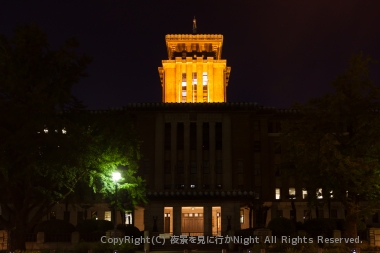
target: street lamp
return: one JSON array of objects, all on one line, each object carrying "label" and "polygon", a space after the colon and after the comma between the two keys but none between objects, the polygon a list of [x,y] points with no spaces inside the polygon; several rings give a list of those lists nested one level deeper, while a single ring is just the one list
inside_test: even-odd
[{"label": "street lamp", "polygon": [[115,183],[115,209],[114,226],[114,238],[116,237],[117,227],[117,207],[118,201],[117,197],[118,190],[118,186],[117,182],[120,180],[121,176],[122,175],[118,172],[113,172],[112,177],[112,178]]}]

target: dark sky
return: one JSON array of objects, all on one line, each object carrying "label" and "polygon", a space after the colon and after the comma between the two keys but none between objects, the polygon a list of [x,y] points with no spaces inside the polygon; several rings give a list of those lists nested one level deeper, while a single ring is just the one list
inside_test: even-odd
[{"label": "dark sky", "polygon": [[[343,0],[273,1],[267,0],[205,0],[201,1],[175,0],[170,1],[156,0],[68,0],[62,1],[22,0],[2,0],[0,4],[0,32],[10,36],[16,24],[35,23],[48,33],[50,45],[54,48],[73,35],[81,42],[80,50],[95,58],[88,70],[89,77],[85,78],[75,87],[74,92],[90,109],[104,109],[137,102],[161,102],[161,87],[157,69],[161,64],[161,60],[167,59],[165,40],[165,34],[184,34],[192,32],[192,21],[194,14],[197,19],[198,33],[224,34],[223,57],[232,68],[227,97],[229,102],[256,102],[265,106],[288,107],[296,101],[303,102],[312,97],[320,96],[330,90],[330,82],[347,67],[350,56],[361,51],[380,61],[380,0],[359,0],[355,1]],[[380,82],[380,64],[372,66],[372,78],[378,85]]]}]

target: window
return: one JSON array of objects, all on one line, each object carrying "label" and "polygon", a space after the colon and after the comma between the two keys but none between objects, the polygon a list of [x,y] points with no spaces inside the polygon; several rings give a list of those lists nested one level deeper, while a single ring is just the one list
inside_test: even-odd
[{"label": "window", "polygon": [[259,164],[254,164],[254,175],[259,176],[257,175],[261,175],[261,165]]},{"label": "window", "polygon": [[296,215],[295,210],[290,210],[290,220],[294,222],[296,222]]},{"label": "window", "polygon": [[191,122],[190,125],[190,150],[196,150],[197,141],[196,134],[196,124],[195,122]]},{"label": "window", "polygon": [[281,122],[268,122],[268,133],[280,133],[281,131]]},{"label": "window", "polygon": [[274,142],[274,153],[277,154],[281,154],[281,146],[280,142]]},{"label": "window", "polygon": [[191,184],[190,187],[191,189],[195,189],[196,188],[195,184]]},{"label": "window", "polygon": [[105,211],[105,213],[104,220],[111,221],[111,211]]},{"label": "window", "polygon": [[70,211],[64,211],[64,221],[69,222],[70,222]]},{"label": "window", "polygon": [[242,160],[238,160],[237,164],[238,166],[237,165],[237,170],[239,174],[243,174],[244,172],[244,165]]},{"label": "window", "polygon": [[215,164],[216,168],[216,173],[218,174],[222,174],[222,160],[216,160],[216,166]]},{"label": "window", "polygon": [[322,188],[318,188],[316,191],[316,195],[317,199],[323,199],[322,190]]},{"label": "window", "polygon": [[192,75],[192,79],[193,95],[193,102],[197,102],[197,72],[193,72]]},{"label": "window", "polygon": [[372,223],[379,223],[379,215],[380,214],[376,213],[374,215],[373,213],[372,219]]},{"label": "window", "polygon": [[331,213],[331,218],[335,218],[334,219],[338,218],[337,215],[337,209],[331,209],[330,215]]},{"label": "window", "polygon": [[277,218],[279,218],[283,217],[283,210],[277,210],[276,212],[277,216],[276,214]]},{"label": "window", "polygon": [[330,191],[330,198],[333,198],[333,191]]},{"label": "window", "polygon": [[295,197],[296,193],[296,189],[294,187],[290,187],[289,190],[289,199],[296,199],[296,195]]},{"label": "window", "polygon": [[203,173],[206,174],[208,174],[210,172],[209,168],[210,170],[209,165],[209,161],[207,160],[203,160],[203,164],[202,165],[203,169]]},{"label": "window", "polygon": [[253,123],[253,130],[256,131],[260,131],[260,121],[258,120],[254,120]]},{"label": "window", "polygon": [[203,141],[202,148],[204,150],[209,150],[209,124],[208,122],[204,122],[202,126]]},{"label": "window", "polygon": [[261,142],[259,141],[254,141],[253,146],[254,152],[261,152]]},{"label": "window", "polygon": [[50,214],[50,218],[51,220],[55,220],[56,218],[56,212],[55,211],[51,211]]},{"label": "window", "polygon": [[324,218],[324,210],[322,209],[323,210],[319,209],[318,210],[318,214],[317,212],[318,217],[316,218]]},{"label": "window", "polygon": [[169,184],[165,184],[164,186],[164,190],[171,190],[171,185]]},{"label": "window", "polygon": [[279,164],[275,164],[275,175],[277,176],[281,176],[281,166]]},{"label": "window", "polygon": [[165,150],[170,150],[171,148],[171,123],[165,123],[165,129],[164,136],[165,142],[164,140],[165,144],[164,144],[165,146]]},{"label": "window", "polygon": [[132,214],[131,212],[125,212],[125,224],[126,224],[128,225],[133,224],[132,217],[133,219]]},{"label": "window", "polygon": [[178,160],[177,163],[177,173],[179,174],[183,174],[184,172],[184,161],[182,160]]},{"label": "window", "polygon": [[279,188],[275,188],[275,199],[277,200],[281,199],[281,189]]},{"label": "window", "polygon": [[203,102],[208,102],[208,79],[207,72],[203,72]]},{"label": "window", "polygon": [[186,73],[182,73],[182,103],[185,103],[186,101],[187,93],[186,89],[187,85],[186,77]]},{"label": "window", "polygon": [[171,172],[171,161],[167,160],[165,160],[164,169],[165,174],[170,174]]},{"label": "window", "polygon": [[197,172],[197,165],[196,161],[191,161],[190,164],[190,173],[192,174],[196,174]]},{"label": "window", "polygon": [[244,210],[242,209],[240,209],[240,224],[244,224]]},{"label": "window", "polygon": [[177,123],[177,150],[183,150],[184,148],[184,123]]},{"label": "window", "polygon": [[150,168],[150,161],[149,160],[145,160],[143,165],[144,169],[144,174],[149,174]]},{"label": "window", "polygon": [[215,127],[215,146],[216,150],[222,150],[222,123],[220,122],[216,122]]},{"label": "window", "polygon": [[302,189],[302,197],[303,199],[307,199],[308,194],[306,189]]}]

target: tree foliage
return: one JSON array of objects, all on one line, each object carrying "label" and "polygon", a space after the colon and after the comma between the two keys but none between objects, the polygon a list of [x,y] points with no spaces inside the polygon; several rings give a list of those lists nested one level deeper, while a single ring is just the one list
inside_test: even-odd
[{"label": "tree foliage", "polygon": [[359,53],[351,58],[348,68],[334,80],[331,84],[335,92],[309,101],[305,104],[298,104],[294,107],[298,112],[298,118],[284,122],[283,140],[288,145],[283,166],[301,181],[308,190],[309,201],[315,203],[321,201],[316,195],[317,189],[322,188],[323,201],[339,201],[343,203],[347,213],[347,237],[356,237],[357,231],[356,225],[359,218],[372,212],[377,208],[380,197],[380,165],[379,161],[380,155],[380,119],[379,115],[380,91],[379,87],[373,84],[369,76],[369,64],[374,60]]},{"label": "tree foliage", "polygon": [[0,224],[9,231],[11,250],[25,249],[25,237],[28,232],[51,208],[74,190],[77,183],[82,180],[97,191],[104,191],[111,186],[111,173],[120,165],[128,165],[130,169],[128,174],[131,184],[129,188],[133,194],[133,187],[142,182],[140,178],[134,178],[139,157],[139,143],[128,115],[112,112],[94,115],[82,110],[83,106],[71,93],[72,86],[86,75],[85,71],[92,58],[85,55],[77,56],[76,49],[79,44],[75,39],[68,39],[64,45],[55,50],[49,48],[46,34],[33,24],[16,27],[13,38],[7,38],[3,35],[0,36],[0,189],[0,201],[2,212],[0,216]]}]

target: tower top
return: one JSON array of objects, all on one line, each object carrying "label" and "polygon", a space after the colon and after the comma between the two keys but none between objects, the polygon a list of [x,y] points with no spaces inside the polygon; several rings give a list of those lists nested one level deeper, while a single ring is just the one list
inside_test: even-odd
[{"label": "tower top", "polygon": [[193,24],[193,34],[196,34],[197,33],[197,29],[195,16],[194,15]]}]

